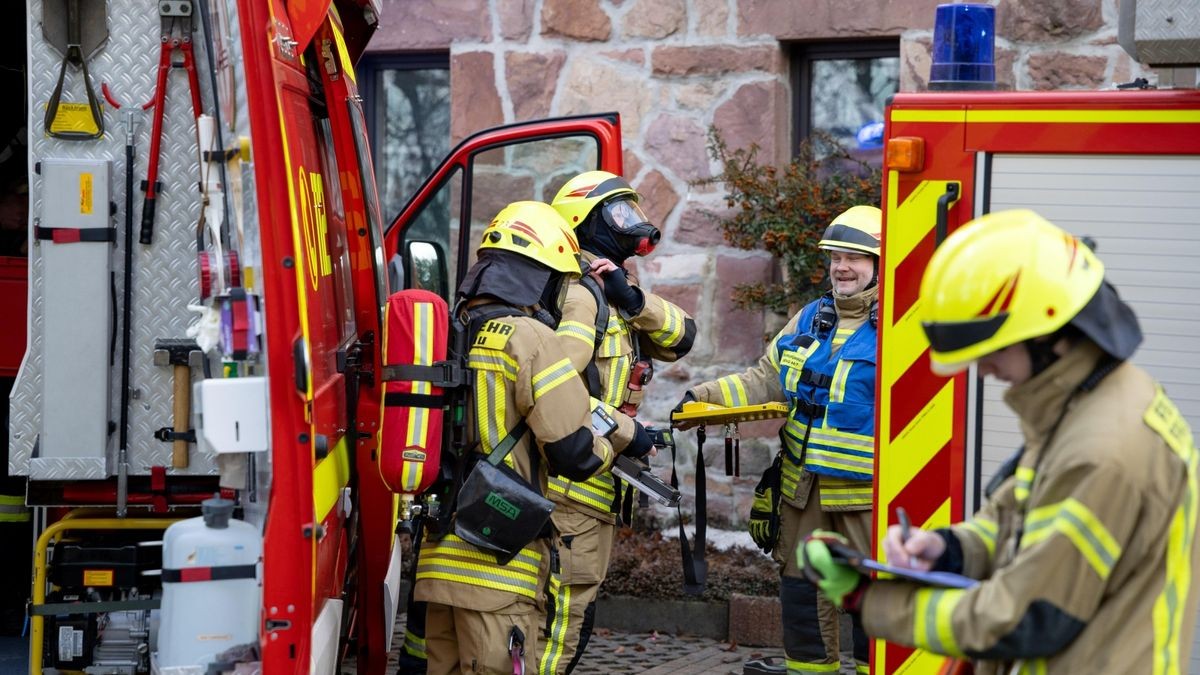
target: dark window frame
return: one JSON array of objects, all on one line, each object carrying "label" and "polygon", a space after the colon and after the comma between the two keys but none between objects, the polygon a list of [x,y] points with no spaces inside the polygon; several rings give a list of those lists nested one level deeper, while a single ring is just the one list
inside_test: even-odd
[{"label": "dark window frame", "polygon": [[[431,51],[429,52],[367,52],[360,62],[356,72],[356,79],[359,84],[358,91],[364,102],[372,102],[377,93],[376,76],[379,72],[387,70],[407,70],[450,69],[450,52]],[[368,136],[374,149],[376,140],[377,123],[374,105],[364,105]]]},{"label": "dark window frame", "polygon": [[820,60],[900,57],[900,37],[885,37],[847,41],[796,42],[792,47],[790,60],[792,68],[792,126],[794,133],[793,154],[801,141],[812,134],[812,62]]}]

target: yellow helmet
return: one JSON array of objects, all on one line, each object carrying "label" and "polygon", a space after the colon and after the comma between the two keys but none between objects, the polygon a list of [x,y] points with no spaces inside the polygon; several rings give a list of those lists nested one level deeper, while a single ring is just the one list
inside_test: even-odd
[{"label": "yellow helmet", "polygon": [[1105,267],[1089,248],[1070,234],[1030,210],[1010,210],[987,214],[968,223],[949,236],[935,251],[921,281],[919,314],[931,347],[932,370],[944,376],[963,371],[971,362],[1005,347],[1057,331],[1077,316],[1101,288]]},{"label": "yellow helmet", "polygon": [[824,250],[835,250],[856,253],[866,253],[879,257],[882,225],[882,211],[877,207],[859,204],[848,209],[836,217],[826,229],[818,246]]},{"label": "yellow helmet", "polygon": [[544,203],[536,201],[517,201],[503,208],[484,231],[479,249],[480,254],[487,250],[500,250],[512,252],[531,259],[555,271],[578,277],[581,271],[579,244],[573,232],[556,210]]},{"label": "yellow helmet", "polygon": [[[610,172],[597,170],[582,173],[567,181],[557,193],[551,205],[573,229],[585,221],[594,208],[603,202],[617,195],[628,195],[635,207],[640,196],[624,178]],[[643,214],[642,221],[646,220]]]}]

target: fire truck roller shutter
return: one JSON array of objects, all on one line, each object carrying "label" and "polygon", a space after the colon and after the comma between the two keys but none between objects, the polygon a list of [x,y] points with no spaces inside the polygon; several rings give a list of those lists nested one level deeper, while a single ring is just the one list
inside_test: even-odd
[{"label": "fire truck roller shutter", "polygon": [[[1160,381],[1194,430],[1200,429],[1200,356],[1197,352],[1200,324],[1200,156],[1095,156],[998,154],[992,157],[990,211],[1029,207],[1075,235],[1095,239],[1097,254],[1105,264],[1106,276],[1137,313],[1145,340],[1131,359]],[[986,485],[999,466],[1022,443],[1017,421],[1001,400],[1006,385],[988,380],[983,388],[981,485]],[[1200,642],[1194,642],[1189,673],[1200,675]]]}]

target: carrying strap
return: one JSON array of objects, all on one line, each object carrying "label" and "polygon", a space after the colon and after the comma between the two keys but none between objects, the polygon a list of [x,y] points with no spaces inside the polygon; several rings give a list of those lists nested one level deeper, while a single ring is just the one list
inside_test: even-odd
[{"label": "carrying strap", "polygon": [[98,228],[58,228],[35,226],[35,238],[41,240],[48,240],[58,244],[86,242],[107,243],[116,241],[116,229],[104,227]]},{"label": "carrying strap", "polygon": [[601,400],[603,391],[595,356],[607,332],[607,327],[610,315],[608,303],[599,284],[595,278],[585,273],[580,280],[580,284],[590,292],[595,300],[597,307],[594,329],[593,357],[583,371],[583,378],[590,396]]},{"label": "carrying strap", "polygon": [[[689,595],[699,595],[703,593],[706,584],[707,564],[705,559],[706,539],[706,477],[703,447],[705,436],[705,427],[701,424],[697,429],[697,451],[695,477],[695,502],[694,517],[696,525],[694,548],[690,546],[686,534],[680,506],[676,506],[679,526],[679,535],[684,581],[684,592]],[[672,487],[678,489],[679,485],[675,462],[676,448],[672,444],[672,470],[670,482]]]},{"label": "carrying strap", "polygon": [[486,461],[494,466],[499,466],[529,429],[526,420],[521,419],[514,427],[486,456]]}]

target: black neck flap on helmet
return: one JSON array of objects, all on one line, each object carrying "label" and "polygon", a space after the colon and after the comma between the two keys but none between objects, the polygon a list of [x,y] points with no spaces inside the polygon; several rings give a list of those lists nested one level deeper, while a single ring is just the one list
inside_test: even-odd
[{"label": "black neck flap on helmet", "polygon": [[459,298],[473,299],[484,295],[513,306],[534,308],[534,316],[552,328],[556,328],[560,319],[567,286],[566,275],[552,270],[542,264],[524,256],[504,250],[486,249],[480,253],[478,262],[468,271],[458,293]]}]

